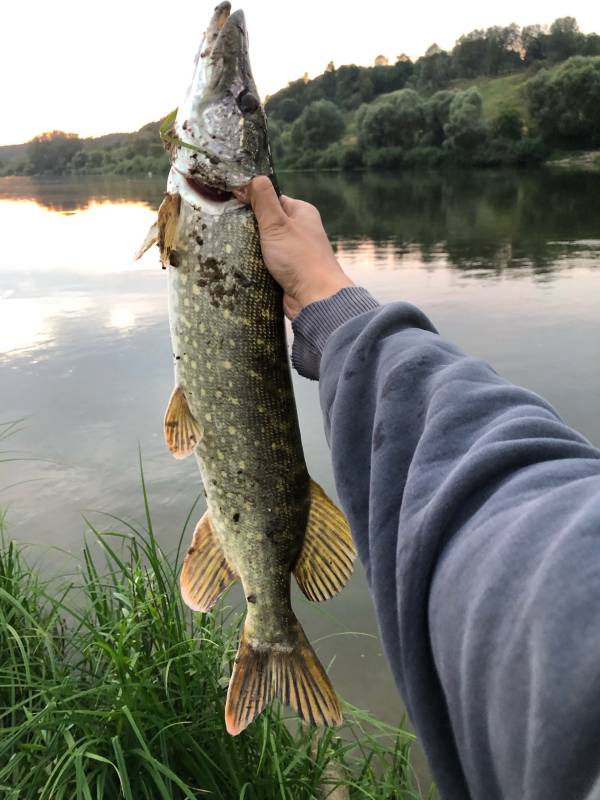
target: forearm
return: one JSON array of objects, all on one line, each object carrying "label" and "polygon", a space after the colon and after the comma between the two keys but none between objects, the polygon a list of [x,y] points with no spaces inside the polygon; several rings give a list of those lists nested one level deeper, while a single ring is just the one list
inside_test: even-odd
[{"label": "forearm", "polygon": [[[562,422],[543,399],[502,379],[485,363],[469,357],[436,334],[428,320],[415,307],[398,303],[361,314],[337,298],[333,323],[326,305],[295,322],[294,328],[321,353],[320,392],[338,492],[353,531],[373,595],[387,655],[445,797],[501,798],[564,796],[579,798],[599,767],[586,749],[600,716],[587,691],[600,681],[600,639],[595,634],[600,597],[600,574],[596,574],[596,540],[589,532],[600,530],[600,453]],[[568,755],[552,733],[559,709],[583,737]],[[582,591],[589,602],[584,631],[577,625],[582,613]],[[578,684],[583,670],[587,686]]]}]

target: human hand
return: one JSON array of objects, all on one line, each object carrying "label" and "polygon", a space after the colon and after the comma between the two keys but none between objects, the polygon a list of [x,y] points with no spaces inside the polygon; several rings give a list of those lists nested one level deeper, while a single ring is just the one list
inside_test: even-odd
[{"label": "human hand", "polygon": [[245,190],[244,199],[250,202],[258,222],[264,261],[271,274],[284,290],[284,310],[287,317],[292,319],[309,303],[329,297],[342,288],[352,286],[352,282],[340,267],[322,224],[318,210],[309,203],[284,196],[278,198],[271,182],[267,177],[261,176],[254,179]]}]

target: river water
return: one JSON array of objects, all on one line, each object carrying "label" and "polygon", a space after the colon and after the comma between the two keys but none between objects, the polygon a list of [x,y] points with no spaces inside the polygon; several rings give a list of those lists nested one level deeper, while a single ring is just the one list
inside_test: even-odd
[{"label": "river water", "polygon": [[[31,544],[30,555],[44,570],[66,574],[79,568],[85,514],[106,527],[98,512],[108,512],[134,521],[142,518],[138,457],[141,448],[156,530],[166,550],[174,548],[186,516],[201,489],[194,461],[175,462],[162,443],[162,418],[173,382],[167,321],[165,275],[159,267],[155,248],[136,264],[131,258],[155,217],[165,181],[85,178],[49,180],[0,178],[0,422],[24,418],[20,432],[3,446],[18,449],[25,460],[0,464],[0,506],[7,507],[10,536]],[[472,354],[489,360],[498,372],[546,397],[566,420],[600,446],[600,195],[597,174],[569,172],[505,173],[473,171],[449,175],[413,174],[403,176],[310,174],[281,175],[284,192],[317,203],[344,269],[383,302],[404,299],[421,306],[443,334]],[[345,592],[324,606],[314,607],[297,597],[298,612],[325,663],[332,661],[333,684],[349,701],[397,723],[403,711],[381,651],[364,577],[359,568]],[[316,383],[294,377],[307,462],[313,477],[335,496],[327,446],[323,436]]]}]

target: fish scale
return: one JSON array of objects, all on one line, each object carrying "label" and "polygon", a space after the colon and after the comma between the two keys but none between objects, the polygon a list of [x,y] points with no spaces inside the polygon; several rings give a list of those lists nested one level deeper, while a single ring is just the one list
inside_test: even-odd
[{"label": "fish scale", "polygon": [[157,242],[162,265],[167,270],[170,326],[176,381],[165,415],[164,429],[166,444],[177,459],[196,455],[208,508],[197,524],[179,576],[183,600],[194,610],[208,612],[231,584],[240,579],[248,607],[229,685],[225,708],[226,730],[236,736],[275,698],[292,707],[308,724],[337,725],[342,717],[336,693],[292,609],[290,595],[292,574],[309,600],[324,601],[342,589],[351,573],[355,552],[346,518],[308,474],[303,453],[286,346],[281,290],[264,266],[256,217],[238,197],[257,174],[274,178],[265,116],[251,75],[244,15],[225,2],[216,8],[196,58],[192,82],[176,115],[169,117],[161,130],[172,160],[167,189],[155,223],[137,255]]}]

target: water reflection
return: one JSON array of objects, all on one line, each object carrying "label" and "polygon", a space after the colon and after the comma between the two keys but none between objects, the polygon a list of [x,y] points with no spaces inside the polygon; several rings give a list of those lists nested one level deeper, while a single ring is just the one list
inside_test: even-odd
[{"label": "water reflection", "polygon": [[113,176],[84,176],[73,178],[68,176],[55,178],[41,177],[9,177],[0,179],[0,199],[30,200],[51,211],[66,213],[87,209],[91,204],[108,203],[145,203],[151,206],[158,206],[165,188],[165,179],[150,180],[145,178],[126,179]]},{"label": "water reflection", "polygon": [[400,256],[416,249],[425,263],[436,263],[442,250],[450,266],[480,275],[490,271],[530,269],[534,275],[545,276],[575,257],[596,257],[600,248],[598,177],[591,173],[539,171],[532,172],[471,171],[456,173],[414,173],[390,176],[370,173],[351,175],[285,175],[285,190],[300,196],[308,196],[319,207],[331,237],[344,240],[368,237],[378,243],[393,241]]},{"label": "water reflection", "polygon": [[[319,207],[329,233],[335,242],[370,239],[377,245],[393,241],[396,259],[417,253],[424,264],[436,265],[442,254],[444,262],[480,278],[491,272],[530,270],[535,277],[547,279],[558,266],[567,267],[576,259],[595,258],[600,248],[599,234],[600,200],[595,173],[539,170],[528,172],[471,171],[450,173],[409,173],[394,175],[375,173],[336,174],[290,173],[281,175],[282,190],[290,195],[308,198]],[[0,180],[0,199],[28,198],[47,209],[64,212],[98,207],[102,203],[135,203],[142,207],[158,207],[164,191],[164,179],[131,179],[95,176],[85,176],[77,179],[52,179],[14,178]]]},{"label": "water reflection", "polygon": [[12,352],[38,348],[42,345],[51,346],[56,340],[56,322],[59,318],[71,315],[77,316],[86,313],[92,304],[90,298],[83,296],[49,298],[9,297],[7,292],[0,300],[0,355]]}]

